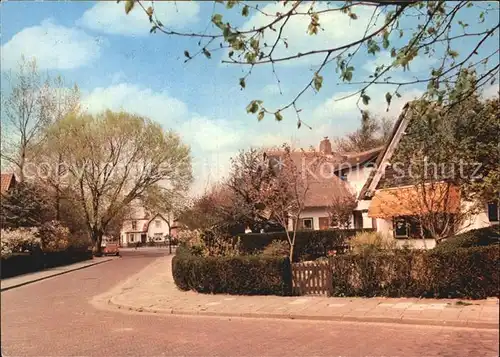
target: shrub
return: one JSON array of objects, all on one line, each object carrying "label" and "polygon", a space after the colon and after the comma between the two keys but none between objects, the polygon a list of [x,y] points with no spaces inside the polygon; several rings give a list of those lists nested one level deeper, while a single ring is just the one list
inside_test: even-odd
[{"label": "shrub", "polygon": [[434,250],[441,251],[452,250],[458,248],[466,248],[478,246],[485,246],[493,244],[500,244],[500,226],[493,226],[479,229],[472,230],[459,234],[447,239],[435,247]]},{"label": "shrub", "polygon": [[351,249],[356,253],[384,250],[391,249],[396,249],[397,245],[395,240],[391,237],[384,235],[379,232],[360,232],[353,237],[349,242]]},{"label": "shrub", "polygon": [[[331,230],[308,230],[296,232],[296,238],[294,250],[294,261],[309,260],[313,260],[323,256],[327,256],[328,252],[334,250],[341,253],[347,249],[347,240],[361,230],[343,230],[333,229]],[[275,232],[273,233],[253,233],[240,235],[241,251],[247,253],[255,253],[262,252],[272,241],[276,240],[288,242],[285,232]]]},{"label": "shrub", "polygon": [[291,273],[289,260],[285,257],[265,257],[261,256],[217,257],[199,257],[190,255],[185,252],[174,257],[172,261],[172,272],[175,283],[182,290],[194,290],[201,293],[220,293],[250,295],[291,295]]},{"label": "shrub", "polygon": [[262,252],[263,256],[278,256],[282,257],[285,256],[285,257],[289,255],[289,249],[290,251],[289,243],[284,241],[279,240],[275,240],[270,243],[270,244],[266,246]]},{"label": "shrub", "polygon": [[69,230],[67,227],[62,226],[60,222],[54,221],[45,223],[40,226],[38,233],[41,239],[41,247],[44,252],[60,252],[68,249],[70,240],[69,235],[70,235]]},{"label": "shrub", "polygon": [[7,257],[12,254],[27,251],[32,251],[34,247],[40,245],[40,240],[38,234],[38,229],[34,228],[20,228],[16,229],[11,229],[1,230],[1,257]]},{"label": "shrub", "polygon": [[396,250],[391,253],[353,254],[338,256],[330,258],[330,264],[333,284],[331,293],[335,296],[372,296],[417,297],[468,298],[484,298],[490,296],[499,296],[500,260],[498,247],[490,246],[486,247],[462,248],[451,251],[420,251]]},{"label": "shrub", "polygon": [[68,235],[68,249],[75,251],[86,251],[90,249],[92,249],[92,242],[88,234],[87,233],[79,232],[81,233],[76,233]]}]

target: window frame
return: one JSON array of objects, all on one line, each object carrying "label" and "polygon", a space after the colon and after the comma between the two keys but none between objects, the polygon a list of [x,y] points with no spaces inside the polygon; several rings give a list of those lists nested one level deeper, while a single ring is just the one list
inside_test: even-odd
[{"label": "window frame", "polygon": [[[311,217],[307,217],[309,218],[302,218],[302,228],[305,230],[314,230],[314,219]],[[311,221],[311,227],[309,228],[306,227],[305,223],[306,219],[307,221]]]},{"label": "window frame", "polygon": [[137,230],[137,220],[133,220],[131,223],[132,230]]}]

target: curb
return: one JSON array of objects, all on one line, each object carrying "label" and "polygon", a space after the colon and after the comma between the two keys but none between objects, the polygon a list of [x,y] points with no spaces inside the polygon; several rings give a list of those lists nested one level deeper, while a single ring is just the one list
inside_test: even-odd
[{"label": "curb", "polygon": [[93,263],[81,267],[70,269],[65,271],[54,273],[54,274],[31,280],[10,286],[5,288],[0,288],[0,292],[8,291],[8,290],[16,288],[47,279],[65,274],[71,272],[84,269],[90,267],[111,261],[116,259],[110,258],[108,258],[108,259]]},{"label": "curb", "polygon": [[379,323],[404,324],[408,325],[431,326],[451,327],[483,329],[492,329],[499,330],[499,322],[489,322],[469,320],[461,321],[427,319],[378,317],[372,316],[362,317],[337,315],[339,316],[305,315],[294,315],[263,313],[243,313],[217,312],[200,311],[194,312],[170,309],[166,310],[162,309],[155,309],[144,307],[139,308],[132,306],[117,303],[112,301],[113,297],[107,300],[107,304],[119,309],[140,312],[152,313],[166,315],[193,316],[220,317],[254,318],[267,319],[305,320],[316,321],[333,321]]}]

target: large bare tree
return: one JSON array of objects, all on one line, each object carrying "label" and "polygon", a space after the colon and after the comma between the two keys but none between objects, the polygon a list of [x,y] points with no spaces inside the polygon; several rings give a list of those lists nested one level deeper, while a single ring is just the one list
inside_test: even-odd
[{"label": "large bare tree", "polygon": [[[308,192],[316,171],[316,167],[320,164],[321,160],[313,159],[320,156],[316,152],[294,151],[288,145],[284,144],[279,150],[273,150],[270,159],[273,174],[270,180],[266,180],[261,186],[259,190],[253,191],[253,200],[260,207],[263,215],[273,219],[284,228],[289,246],[289,259],[293,259],[294,250],[297,232],[301,215],[305,207],[306,199]],[[289,224],[292,221],[291,230]]]},{"label": "large bare tree", "polygon": [[41,140],[43,128],[50,122],[50,114],[49,86],[40,73],[35,59],[28,60],[22,57],[16,72],[10,72],[6,74],[6,78],[10,84],[11,90],[2,96],[2,119],[2,138],[1,157],[17,171],[19,181],[24,181],[27,161],[33,149]]},{"label": "large bare tree", "polygon": [[146,118],[126,113],[106,111],[97,115],[84,114],[78,115],[70,115],[59,121],[49,130],[47,140],[55,139],[53,143],[63,155],[69,176],[68,180],[77,190],[78,200],[84,212],[86,224],[97,252],[100,251],[102,237],[108,226],[132,201],[143,198],[148,189],[159,183],[172,190],[185,191],[192,178],[190,151],[188,147],[182,143],[178,135],[171,131],[166,131],[158,124]]}]

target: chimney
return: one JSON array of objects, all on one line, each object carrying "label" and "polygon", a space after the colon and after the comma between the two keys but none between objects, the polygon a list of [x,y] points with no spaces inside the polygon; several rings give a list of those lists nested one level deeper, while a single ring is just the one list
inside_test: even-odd
[{"label": "chimney", "polygon": [[320,142],[320,146],[319,148],[320,152],[324,154],[331,155],[332,153],[332,146],[330,140],[327,138],[329,137],[324,137],[324,139]]}]

